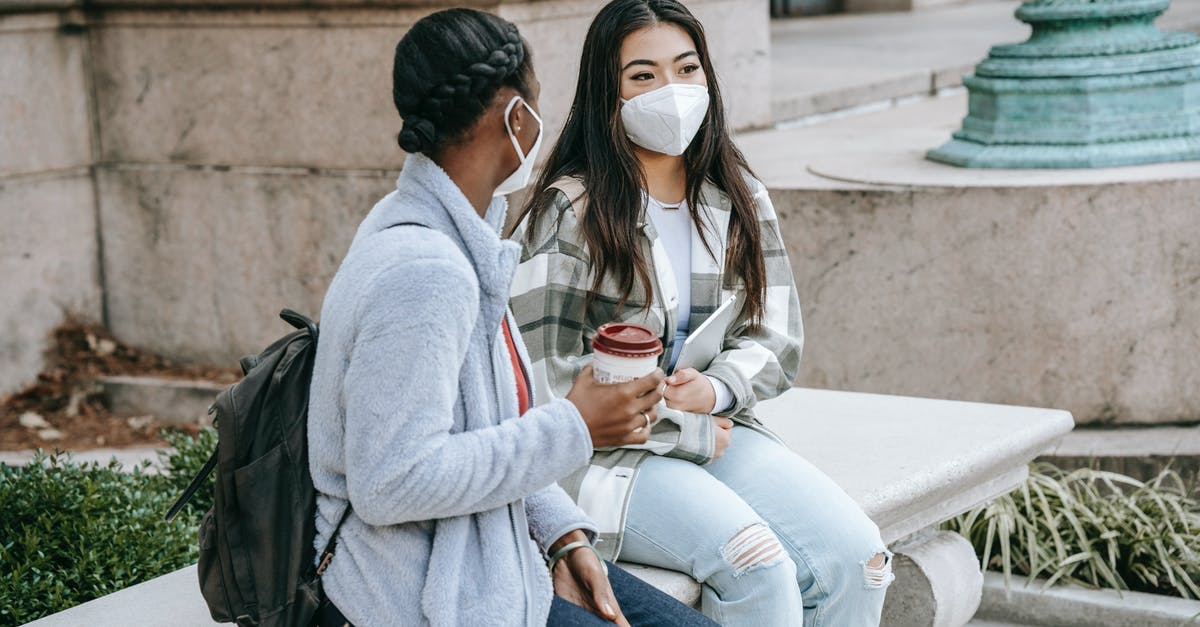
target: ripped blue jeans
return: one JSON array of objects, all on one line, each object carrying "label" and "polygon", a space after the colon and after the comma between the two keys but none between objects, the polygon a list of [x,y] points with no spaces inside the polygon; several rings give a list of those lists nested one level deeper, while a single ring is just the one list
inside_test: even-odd
[{"label": "ripped blue jeans", "polygon": [[644,462],[633,487],[620,559],[688,573],[703,584],[700,609],[708,616],[725,627],[790,625],[850,627],[878,626],[887,585],[892,581],[891,560],[877,527],[839,486],[815,467],[779,443],[751,429],[735,425],[730,445],[723,457],[706,466],[672,458],[653,456]]}]

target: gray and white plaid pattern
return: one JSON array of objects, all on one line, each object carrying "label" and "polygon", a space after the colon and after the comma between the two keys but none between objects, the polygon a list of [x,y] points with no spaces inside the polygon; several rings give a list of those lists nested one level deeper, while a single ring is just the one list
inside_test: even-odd
[{"label": "gray and white plaid pattern", "polygon": [[[660,366],[672,352],[678,300],[674,274],[664,246],[643,210],[641,221],[643,253],[652,261],[652,295],[637,284],[623,310],[616,311],[622,293],[609,276],[587,304],[593,283],[588,252],[578,220],[584,204],[585,189],[578,179],[566,178],[551,185],[558,192],[549,211],[535,225],[524,219],[512,236],[524,247],[511,291],[511,306],[532,359],[532,376],[537,398],[543,401],[566,396],[580,370],[591,361],[591,341],[599,325],[616,320],[644,325],[660,336],[666,348]],[[799,301],[777,219],[765,186],[749,178],[760,222],[768,282],[763,325],[751,333],[746,316],[740,312],[727,332],[723,350],[704,373],[727,384],[735,399],[727,414],[738,423],[766,432],[752,412],[757,400],[775,397],[791,387],[799,371],[803,332]],[[650,454],[675,457],[703,465],[712,460],[715,439],[712,416],[675,411],[659,404],[658,417],[646,445],[596,450],[589,464],[559,483],[595,521],[601,534],[599,548],[606,559],[615,560],[619,552],[630,493],[640,463]],[[702,242],[697,228],[692,235],[690,330],[694,331],[725,299],[736,294],[744,299],[744,287],[738,277],[727,275]],[[717,259],[724,259],[731,208],[729,198],[714,185],[704,185],[698,214]]]}]

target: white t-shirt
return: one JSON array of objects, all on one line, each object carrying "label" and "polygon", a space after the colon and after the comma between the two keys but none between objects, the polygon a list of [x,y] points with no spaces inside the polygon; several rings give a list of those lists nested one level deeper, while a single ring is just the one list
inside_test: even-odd
[{"label": "white t-shirt", "polygon": [[[678,314],[673,351],[668,365],[674,367],[690,327],[691,263],[693,221],[686,201],[678,205],[667,205],[647,195],[647,213],[656,230],[669,258],[675,278],[678,298]],[[733,400],[731,390],[722,382],[706,375],[714,389],[716,398],[713,413],[729,408]]]}]

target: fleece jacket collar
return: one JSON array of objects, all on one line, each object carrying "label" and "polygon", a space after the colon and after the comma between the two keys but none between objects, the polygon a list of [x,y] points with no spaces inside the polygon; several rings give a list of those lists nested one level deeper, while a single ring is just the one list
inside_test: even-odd
[{"label": "fleece jacket collar", "polygon": [[411,220],[444,230],[453,238],[459,240],[479,279],[481,289],[487,296],[507,300],[510,285],[520,254],[520,245],[501,239],[500,235],[507,213],[507,201],[503,196],[493,199],[483,220],[457,185],[439,165],[424,155],[415,153],[407,158],[397,182],[398,192],[411,196],[420,201],[409,206],[418,208],[413,215],[399,216],[397,221]]}]

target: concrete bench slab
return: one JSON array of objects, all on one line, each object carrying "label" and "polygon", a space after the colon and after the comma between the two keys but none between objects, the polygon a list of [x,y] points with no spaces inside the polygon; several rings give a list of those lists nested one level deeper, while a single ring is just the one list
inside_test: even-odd
[{"label": "concrete bench slab", "polygon": [[[1073,428],[1072,416],[1065,411],[927,399],[797,388],[759,406],[759,416],[794,449],[836,480],[880,526],[886,543],[890,545],[1017,487],[1027,475],[1027,463]],[[86,624],[94,626],[123,625],[135,614],[144,624],[171,624],[177,627],[212,624],[199,592],[193,566],[49,617],[34,624],[47,627]],[[622,564],[637,575],[692,606],[699,599],[700,585],[687,575],[631,564]],[[930,619],[888,624],[962,624],[965,620]],[[978,577],[971,553],[965,560]],[[968,607],[973,614],[978,597]],[[939,586],[927,586],[933,595]]]},{"label": "concrete bench slab", "polygon": [[[1073,428],[1071,414],[1058,410],[797,388],[757,407],[760,418],[792,448],[836,480],[880,526],[884,540],[888,545],[1017,488],[1028,474],[1027,463]],[[692,605],[699,597],[699,585],[686,574],[621,563],[644,580]]]},{"label": "concrete bench slab", "polygon": [[880,527],[885,541],[889,544],[917,531],[943,521],[1016,488],[1028,476],[1027,463],[1072,429],[1074,422],[1068,411],[896,396],[796,388],[778,398],[759,405],[759,417],[793,449],[828,474],[852,496]]},{"label": "concrete bench slab", "polygon": [[215,624],[200,593],[196,565],[187,567],[27,624],[27,627],[113,627],[133,625],[153,625],[177,627],[210,627]]}]

